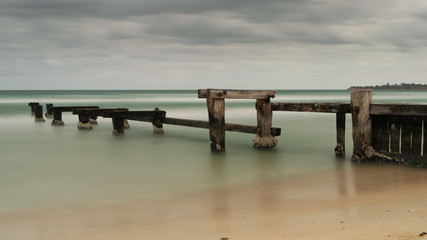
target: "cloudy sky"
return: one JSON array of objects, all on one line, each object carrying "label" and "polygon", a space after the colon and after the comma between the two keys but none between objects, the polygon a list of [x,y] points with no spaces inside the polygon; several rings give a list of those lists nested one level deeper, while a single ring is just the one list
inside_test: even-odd
[{"label": "cloudy sky", "polygon": [[187,89],[210,88],[275,89],[343,89],[353,85],[369,85],[406,82],[427,83],[427,0],[211,0],[0,0],[0,89]]}]

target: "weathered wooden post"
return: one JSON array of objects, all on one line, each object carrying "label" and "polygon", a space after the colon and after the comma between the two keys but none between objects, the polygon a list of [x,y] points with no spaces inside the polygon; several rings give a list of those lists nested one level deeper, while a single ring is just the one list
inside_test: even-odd
[{"label": "weathered wooden post", "polygon": [[78,129],[86,130],[90,130],[93,129],[89,121],[89,114],[87,113],[82,113],[78,115],[79,119],[79,121],[77,125]]},{"label": "weathered wooden post", "polygon": [[[153,128],[153,133],[159,134],[163,134],[164,133],[163,124],[161,122],[161,118],[155,117],[152,122]],[[159,110],[159,108],[155,108],[155,111],[158,112]]]},{"label": "weathered wooden post", "polygon": [[42,105],[34,105],[35,111],[35,121],[38,122],[43,122],[46,120],[43,117],[43,109]]},{"label": "weathered wooden post", "polygon": [[271,133],[272,121],[272,111],[270,99],[269,97],[264,99],[256,99],[257,121],[257,133],[253,141],[253,147],[258,148],[272,148],[276,146],[278,141]]},{"label": "weathered wooden post", "polygon": [[97,120],[98,116],[93,114],[90,114],[89,117],[89,123],[92,125],[96,125],[98,124]]},{"label": "weathered wooden post", "polygon": [[124,119],[124,123],[123,124],[124,128],[128,129],[129,127],[130,129],[130,126],[127,119]]},{"label": "weathered wooden post", "polygon": [[337,144],[335,148],[335,153],[337,157],[344,157],[345,155],[345,135],[346,117],[346,113],[341,112],[337,112],[339,113],[336,113],[336,134]]},{"label": "weathered wooden post", "polygon": [[351,95],[352,122],[353,134],[353,154],[352,159],[358,161],[370,158],[369,153],[367,156],[368,151],[371,147],[372,141],[372,126],[370,114],[370,105],[372,101],[372,89],[352,89],[350,93]]},{"label": "weathered wooden post", "polygon": [[32,107],[31,108],[31,115],[35,115],[35,106],[39,105],[39,103],[37,102],[30,102],[29,104],[28,102],[28,106]]},{"label": "weathered wooden post", "polygon": [[61,110],[57,110],[53,109],[53,115],[54,117],[51,124],[53,126],[63,126],[64,124],[64,122],[62,120],[62,112]]},{"label": "weathered wooden post", "polygon": [[46,105],[46,112],[45,117],[48,118],[53,118],[53,111],[52,113],[53,104],[49,103],[47,104]]},{"label": "weathered wooden post", "polygon": [[112,118],[113,128],[113,135],[124,135],[124,117],[118,116],[119,117],[114,117]]},{"label": "weathered wooden post", "polygon": [[225,151],[225,98],[213,98],[208,95],[207,99],[206,97],[208,113],[209,121],[210,147],[212,152],[221,152]]}]

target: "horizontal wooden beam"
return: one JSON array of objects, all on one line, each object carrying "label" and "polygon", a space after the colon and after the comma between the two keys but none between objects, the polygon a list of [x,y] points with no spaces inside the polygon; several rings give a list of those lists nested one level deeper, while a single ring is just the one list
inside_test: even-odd
[{"label": "horizontal wooden beam", "polygon": [[386,115],[407,116],[427,116],[427,105],[409,104],[371,104],[370,107],[370,114],[373,115]]},{"label": "horizontal wooden beam", "polygon": [[112,109],[104,108],[95,109],[93,108],[78,108],[73,111],[73,114],[89,114],[95,116],[102,116],[109,112],[124,112],[129,111],[128,108],[110,108]]},{"label": "horizontal wooden beam", "polygon": [[122,111],[120,112],[105,112],[102,116],[102,117],[111,118],[116,118],[121,117],[129,120],[144,121],[152,121],[156,118],[162,118],[166,116],[166,112],[164,111]]},{"label": "horizontal wooden beam", "polygon": [[[209,121],[193,120],[186,119],[172,118],[166,117],[161,119],[161,123],[175,125],[191,127],[209,129]],[[237,132],[255,134],[257,133],[257,128],[258,127],[254,126],[235,124],[225,123],[225,129],[226,131]],[[281,134],[281,128],[271,128],[271,132],[273,136],[280,136]]]},{"label": "horizontal wooden beam", "polygon": [[99,106],[66,106],[62,107],[52,107],[52,111],[55,112],[72,112],[76,110],[77,109],[89,109],[87,108],[95,109],[99,109]]},{"label": "horizontal wooden beam", "polygon": [[276,91],[272,90],[241,90],[221,89],[199,89],[198,92],[198,97],[201,98],[212,98],[233,99],[262,99],[273,98],[275,97]]},{"label": "horizontal wooden beam", "polygon": [[334,113],[351,113],[351,107],[349,103],[271,103],[272,105],[272,110],[275,111],[286,111],[307,112],[311,112]]}]

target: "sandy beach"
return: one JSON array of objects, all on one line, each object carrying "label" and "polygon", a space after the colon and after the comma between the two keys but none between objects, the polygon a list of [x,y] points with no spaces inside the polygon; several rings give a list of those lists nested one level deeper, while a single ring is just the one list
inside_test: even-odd
[{"label": "sandy beach", "polygon": [[71,206],[33,211],[14,212],[0,216],[0,229],[4,239],[94,240],[127,239],[192,239],[205,240],[227,238],[232,240],[319,239],[427,239],[427,200],[427,177],[425,169],[383,165],[379,166],[337,163],[337,169],[316,174],[281,180],[274,179],[263,182],[169,196],[157,199],[126,202],[119,202],[93,206]]}]

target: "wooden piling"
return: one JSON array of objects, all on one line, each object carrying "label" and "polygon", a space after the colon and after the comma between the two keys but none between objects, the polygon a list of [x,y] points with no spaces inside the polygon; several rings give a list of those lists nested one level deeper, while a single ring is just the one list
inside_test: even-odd
[{"label": "wooden piling", "polygon": [[372,138],[372,127],[369,109],[372,101],[372,89],[352,89],[350,93],[351,97],[352,118],[353,138],[353,153],[352,160],[362,160],[370,158],[366,154],[371,146]]},{"label": "wooden piling", "polygon": [[272,118],[272,110],[271,106],[270,97],[265,99],[256,99],[257,121],[257,133],[253,141],[253,147],[258,148],[274,148],[277,144],[277,139],[271,134]]},{"label": "wooden piling", "polygon": [[206,99],[209,119],[209,126],[210,144],[210,148],[212,152],[221,152],[225,151],[225,102],[224,98],[212,98],[208,96]]},{"label": "wooden piling", "polygon": [[423,118],[423,140],[424,138],[423,145],[423,157],[426,158],[427,158],[427,116]]},{"label": "wooden piling", "polygon": [[43,117],[43,109],[42,105],[34,105],[35,111],[35,121],[38,122],[43,122],[46,120]]},{"label": "wooden piling", "polygon": [[[152,122],[153,128],[153,133],[158,134],[163,134],[164,132],[162,121],[162,118],[158,117],[157,117],[155,118],[154,118]],[[159,111],[159,108],[155,108],[155,111]]]},{"label": "wooden piling", "polygon": [[40,105],[39,102],[31,102],[29,103],[28,104],[28,105],[31,109],[31,115],[35,115],[35,106]]},{"label": "wooden piling", "polygon": [[400,151],[400,118],[397,116],[391,116],[389,122],[390,120],[390,152],[397,153],[401,152]]},{"label": "wooden piling", "polygon": [[96,125],[98,124],[97,120],[98,116],[93,114],[89,114],[89,123],[92,125]]},{"label": "wooden piling", "polygon": [[53,104],[49,103],[47,104],[46,105],[46,112],[45,117],[48,118],[53,118],[53,114],[52,107],[53,109]]},{"label": "wooden piling", "polygon": [[113,128],[113,135],[124,135],[124,118],[122,117],[114,117],[112,118]]},{"label": "wooden piling", "polygon": [[415,117],[411,117],[411,155],[416,155],[420,156],[421,155],[422,137],[422,124],[423,118],[418,116],[413,116]]},{"label": "wooden piling", "polygon": [[79,114],[78,117],[79,117],[79,121],[77,125],[78,129],[87,130],[91,130],[94,128],[91,125],[90,121],[89,123],[89,114]]},{"label": "wooden piling", "polygon": [[336,139],[337,143],[335,149],[335,153],[337,157],[345,157],[345,137],[346,117],[346,113],[345,113],[339,112],[341,113],[336,113]]},{"label": "wooden piling", "polygon": [[63,126],[64,124],[64,122],[62,120],[62,111],[57,111],[53,110],[53,119],[51,125],[54,126]]}]

